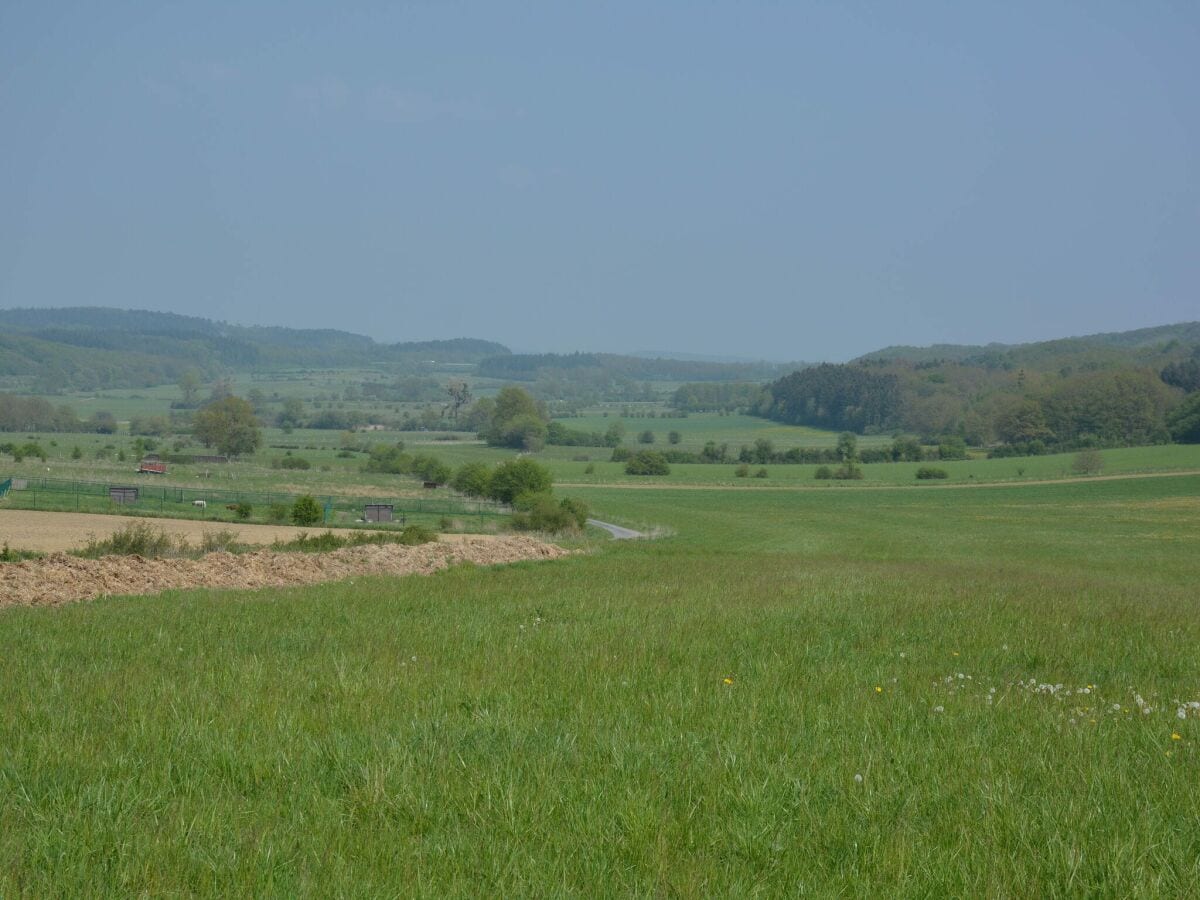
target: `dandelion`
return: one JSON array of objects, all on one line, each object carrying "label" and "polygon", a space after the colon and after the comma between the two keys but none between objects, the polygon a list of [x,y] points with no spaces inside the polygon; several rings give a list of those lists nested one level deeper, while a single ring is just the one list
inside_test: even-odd
[{"label": "dandelion", "polygon": [[731,685],[735,682],[732,677],[726,676],[723,680],[724,685]]},{"label": "dandelion", "polygon": [[1174,741],[1178,741],[1182,740],[1182,736],[1177,732],[1173,732],[1170,738]]},{"label": "dandelion", "polygon": [[882,693],[883,691],[883,687],[881,686],[876,686],[875,688],[875,692],[878,693]]},{"label": "dandelion", "polygon": [[958,651],[953,651],[952,654],[954,657],[958,657],[960,655]]}]

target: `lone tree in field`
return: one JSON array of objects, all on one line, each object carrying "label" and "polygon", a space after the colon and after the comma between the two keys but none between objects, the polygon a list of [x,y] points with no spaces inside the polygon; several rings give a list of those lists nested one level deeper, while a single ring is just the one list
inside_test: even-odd
[{"label": "lone tree in field", "polygon": [[446,387],[446,391],[449,397],[449,402],[445,408],[452,420],[457,423],[460,411],[471,403],[472,397],[470,389],[467,383],[462,381],[452,381]]},{"label": "lone tree in field", "polygon": [[1072,466],[1073,470],[1077,473],[1087,475],[1099,473],[1103,469],[1104,463],[1103,457],[1097,450],[1088,448],[1080,451],[1074,459]]},{"label": "lone tree in field", "polygon": [[232,457],[252,453],[261,446],[262,437],[258,421],[251,406],[246,400],[233,396],[227,396],[209,403],[196,412],[193,422],[193,434],[206,446],[215,446],[222,454]]},{"label": "lone tree in field", "polygon": [[546,441],[548,417],[542,405],[523,389],[515,386],[506,386],[500,390],[495,398],[491,423],[483,435],[489,445],[508,447],[534,452],[542,449]]},{"label": "lone tree in field", "polygon": [[183,397],[183,402],[186,407],[190,407],[195,405],[196,396],[201,386],[201,380],[199,375],[194,369],[189,369],[181,375],[178,383]]}]

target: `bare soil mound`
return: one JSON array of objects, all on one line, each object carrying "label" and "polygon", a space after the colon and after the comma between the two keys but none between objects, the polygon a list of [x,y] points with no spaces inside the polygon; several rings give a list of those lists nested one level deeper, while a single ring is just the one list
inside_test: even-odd
[{"label": "bare soil mound", "polygon": [[0,565],[0,606],[52,606],[109,595],[142,595],[182,588],[253,588],[286,586],[338,580],[361,575],[428,574],[462,561],[487,566],[520,561],[554,559],[570,554],[561,548],[522,535],[410,546],[394,544],[345,548],[325,553],[282,553],[264,550],[242,554],[214,553],[199,559],[149,559],[137,556],[113,556],[92,560],[57,554],[36,560]]}]

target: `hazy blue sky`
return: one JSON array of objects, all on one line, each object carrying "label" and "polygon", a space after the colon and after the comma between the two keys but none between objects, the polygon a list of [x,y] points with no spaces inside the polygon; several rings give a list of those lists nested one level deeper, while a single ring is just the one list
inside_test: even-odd
[{"label": "hazy blue sky", "polygon": [[481,3],[281,4],[0,2],[0,306],[108,305],[184,312],[241,323],[339,327],[388,340],[488,336],[522,349],[651,349],[789,359],[842,359],[886,344],[1036,339],[1200,318],[1200,2],[768,3]]}]

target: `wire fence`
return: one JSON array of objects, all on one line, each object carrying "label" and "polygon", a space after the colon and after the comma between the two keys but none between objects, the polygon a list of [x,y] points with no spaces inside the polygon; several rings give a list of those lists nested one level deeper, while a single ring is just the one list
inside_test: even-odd
[{"label": "wire fence", "polygon": [[[0,481],[9,490],[0,493],[8,507],[85,512],[129,513],[236,521],[289,522],[296,500],[306,495],[286,492],[243,490],[220,486],[197,488],[146,483],[142,478],[123,482],[101,482],[59,479],[36,476],[13,476]],[[369,497],[311,493],[323,511],[323,525],[360,523],[380,516],[385,524],[389,513],[395,523],[401,524],[412,516],[478,517],[482,519],[506,516],[512,512],[509,506],[492,501],[455,496],[431,497]]]}]

